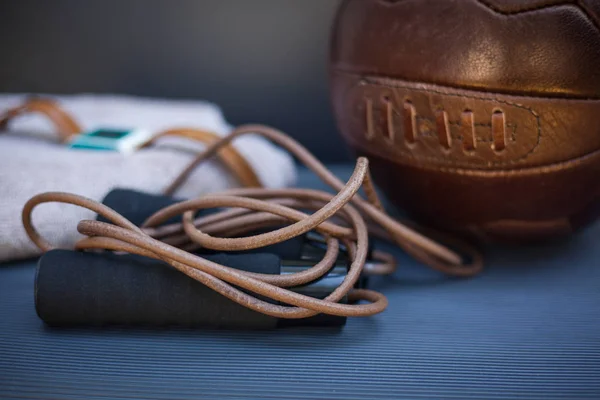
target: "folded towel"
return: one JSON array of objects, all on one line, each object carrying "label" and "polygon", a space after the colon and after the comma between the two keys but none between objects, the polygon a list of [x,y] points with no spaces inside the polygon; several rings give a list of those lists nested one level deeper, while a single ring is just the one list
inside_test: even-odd
[{"label": "folded towel", "polygon": [[[204,146],[198,142],[179,137],[165,137],[158,140],[155,145],[129,155],[91,150],[71,150],[53,140],[53,125],[43,116],[31,114],[18,117],[10,123],[8,131],[0,132],[0,261],[36,256],[39,252],[26,235],[21,223],[21,211],[25,202],[36,194],[48,191],[64,191],[76,193],[100,201],[114,187],[124,187],[154,193],[162,191],[185,167]],[[103,95],[78,95],[74,96],[51,96],[86,130],[101,128],[143,128],[157,133],[166,129],[182,127],[208,130],[223,136],[233,129],[225,120],[219,108],[213,104],[197,101],[177,101]],[[293,161],[288,154],[260,137],[242,136],[232,144],[252,167],[264,187],[274,188],[289,186],[295,182],[295,169]],[[34,224],[43,236],[56,245],[70,247],[80,237],[76,230],[76,223],[82,219],[94,219],[93,212],[62,204],[43,204],[33,211]],[[175,195],[182,197],[193,197],[238,186],[236,179],[214,159],[199,166]],[[20,105],[25,101],[25,95],[0,95],[0,111]]]}]

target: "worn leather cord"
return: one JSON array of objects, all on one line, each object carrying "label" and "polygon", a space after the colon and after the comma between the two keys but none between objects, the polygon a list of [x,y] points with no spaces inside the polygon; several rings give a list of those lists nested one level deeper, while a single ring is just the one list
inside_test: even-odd
[{"label": "worn leather cord", "polygon": [[[337,192],[336,194],[310,189],[266,189],[247,186],[180,202],[158,211],[138,227],[105,205],[75,194],[52,192],[36,195],[25,204],[22,216],[24,228],[31,239],[42,251],[52,250],[53,246],[39,235],[32,223],[32,211],[39,204],[50,202],[68,203],[92,210],[112,223],[84,220],[77,225],[78,231],[87,236],[74,245],[77,250],[105,250],[131,253],[161,260],[239,304],[261,313],[280,318],[305,318],[321,313],[343,316],[369,316],[383,311],[387,305],[386,297],[375,291],[353,288],[361,273],[386,275],[395,271],[395,260],[387,253],[375,251],[372,257],[380,263],[367,263],[368,239],[370,233],[395,243],[421,262],[448,275],[467,277],[480,273],[483,263],[482,257],[477,250],[455,238],[444,237],[444,242],[453,245],[451,249],[408,227],[386,214],[373,187],[366,158],[359,158],[352,176],[345,184],[327,170],[308,150],[280,131],[261,125],[248,125],[237,128],[229,135],[209,144],[165,190],[165,194],[173,194],[198,165],[218,153],[237,137],[246,134],[259,134],[288,150]],[[273,275],[245,272],[212,262],[190,251],[200,248],[222,251],[239,251],[261,248],[305,234],[311,230],[321,234],[327,247],[323,259],[307,270],[290,275]],[[307,284],[323,276],[331,269],[339,254],[341,242],[351,259],[348,274],[338,288],[323,300],[299,294],[285,288]],[[212,214],[194,218],[196,211],[211,208],[225,209]],[[368,304],[341,304],[337,302],[346,296],[353,303],[363,299]],[[182,223],[163,224],[175,216],[182,216]],[[258,229],[274,229],[260,234],[242,236]],[[276,304],[259,299],[255,295],[266,297],[280,303]],[[366,199],[357,193],[363,187]]]},{"label": "worn leather cord", "polygon": [[[371,224],[383,229],[377,229],[379,235],[401,247],[420,261],[441,272],[449,275],[466,277],[475,275],[481,271],[483,262],[480,253],[468,244],[453,238],[446,238],[463,253],[470,256],[466,264],[463,260],[463,256],[408,227],[386,214],[376,193],[367,166],[361,182],[367,199],[363,199],[360,195],[356,195],[350,200],[366,219]],[[334,190],[341,191],[345,184],[336,177],[306,149],[291,138],[278,130],[261,125],[246,125],[238,128],[229,135],[209,145],[205,151],[197,156],[171,185],[165,189],[165,194],[173,194],[183,183],[192,171],[201,163],[212,156],[223,146],[228,144],[237,137],[246,134],[258,134],[265,137],[287,150],[310,169]],[[297,198],[308,192],[314,192],[307,189],[289,189],[271,190],[247,188],[243,189],[233,189],[225,193],[229,194],[261,198],[270,197]],[[362,160],[367,160],[361,157],[357,164]]]},{"label": "worn leather cord", "polygon": [[82,130],[78,123],[70,116],[53,100],[45,98],[32,97],[26,101],[21,105],[8,110],[0,117],[0,129],[6,129],[9,122],[16,117],[29,113],[39,113],[45,115],[54,124],[61,143],[68,142],[73,135],[79,134]]},{"label": "worn leather cord", "polygon": [[[263,187],[254,170],[242,155],[238,152],[236,148],[232,146],[225,146],[219,150],[219,155],[223,163],[238,180],[242,186],[249,187]],[[205,144],[212,143],[218,141],[221,137],[209,131],[191,128],[178,128],[161,132],[147,141],[142,147],[146,147],[156,142],[157,139],[168,136],[175,136],[184,137],[198,141]]]}]

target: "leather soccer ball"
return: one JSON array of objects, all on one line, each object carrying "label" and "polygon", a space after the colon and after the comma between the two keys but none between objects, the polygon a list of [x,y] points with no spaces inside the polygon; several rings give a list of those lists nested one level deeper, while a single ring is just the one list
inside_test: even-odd
[{"label": "leather soccer ball", "polygon": [[541,238],[573,232],[596,218],[599,204],[600,172],[600,1],[584,0],[574,3],[557,0],[347,0],[342,2],[334,25],[330,61],[332,99],[339,130],[356,153],[369,157],[375,181],[393,202],[419,220],[442,228],[476,230],[490,235],[518,239]]}]

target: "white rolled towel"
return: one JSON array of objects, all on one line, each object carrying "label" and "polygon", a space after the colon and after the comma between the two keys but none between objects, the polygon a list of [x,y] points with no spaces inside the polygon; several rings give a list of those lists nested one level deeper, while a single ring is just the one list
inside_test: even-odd
[{"label": "white rolled towel", "polygon": [[[21,210],[26,201],[36,194],[48,191],[62,191],[76,193],[99,201],[112,189],[118,187],[134,189],[151,193],[160,193],[185,167],[204,146],[199,143],[185,138],[167,137],[159,139],[154,146],[126,155],[120,153],[78,149],[72,150],[54,140],[54,127],[44,116],[29,114],[17,117],[11,122],[7,131],[0,132],[0,261],[37,256],[39,252],[26,235],[21,222]],[[208,130],[223,136],[232,130],[217,105],[201,101],[177,101],[109,95],[75,95],[71,96],[50,96],[86,130],[101,128],[143,128],[157,133],[166,129],[182,127]],[[288,154],[261,137],[251,135],[237,138],[232,144],[254,170],[263,186],[273,188],[293,185],[296,178],[294,162]],[[52,243],[62,247],[70,247],[80,236],[76,230],[77,221],[96,218],[93,212],[65,204],[42,204],[34,210],[33,221],[40,233]],[[237,180],[215,159],[200,165],[176,193],[178,197],[189,198],[238,186]],[[26,98],[24,94],[0,95],[0,112],[22,104]]]}]

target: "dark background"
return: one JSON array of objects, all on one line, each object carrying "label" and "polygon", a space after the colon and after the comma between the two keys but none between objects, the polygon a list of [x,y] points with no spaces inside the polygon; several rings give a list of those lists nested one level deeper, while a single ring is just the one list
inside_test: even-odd
[{"label": "dark background", "polygon": [[0,1],[0,92],[77,93],[121,93],[144,96],[172,98],[205,99],[220,105],[229,121],[234,124],[261,123],[272,125],[293,135],[324,161],[333,162],[349,159],[346,147],[342,145],[333,120],[328,94],[327,60],[330,28],[339,0],[69,0]]}]

